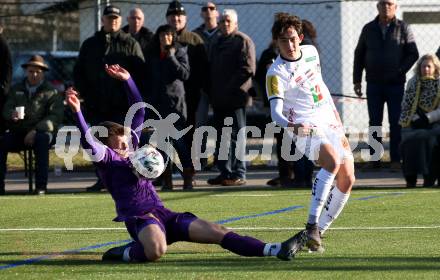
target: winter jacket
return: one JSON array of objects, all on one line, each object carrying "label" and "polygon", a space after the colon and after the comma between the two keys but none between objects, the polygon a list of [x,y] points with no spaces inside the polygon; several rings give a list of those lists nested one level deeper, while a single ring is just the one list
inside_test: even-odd
[{"label": "winter jacket", "polygon": [[[11,80],[12,74],[12,66],[10,49],[9,48],[6,41],[0,33],[0,89],[0,100],[3,100],[3,98],[6,94],[8,92]],[[1,102],[0,105],[2,104]]]},{"label": "winter jacket", "polygon": [[[0,33],[0,110],[2,110],[6,97],[6,95],[9,89],[12,75],[12,70],[11,53],[6,41]],[[0,134],[4,133],[5,127],[5,122],[1,116],[0,118]]]},{"label": "winter jacket", "polygon": [[[146,62],[147,69],[146,73],[147,85],[147,91],[148,95],[144,98],[147,102],[155,107],[164,119],[165,117],[172,113],[177,113],[184,121],[187,116],[187,111],[186,107],[184,82],[189,78],[190,72],[190,68],[188,60],[187,51],[186,47],[176,44],[176,50],[175,54],[167,57],[161,58],[158,52],[152,50],[147,53]],[[149,118],[154,118],[154,116],[146,116]]]},{"label": "winter jacket", "polygon": [[127,33],[131,35],[139,44],[143,53],[144,57],[146,56],[146,53],[152,40],[154,33],[145,27],[141,27],[141,28],[137,34],[133,35],[129,33],[129,26],[127,25],[122,28],[122,30]]},{"label": "winter jacket", "polygon": [[198,103],[200,96],[201,90],[205,88],[207,84],[206,83],[208,79],[208,60],[203,40],[196,33],[183,29],[177,33],[177,41],[183,46],[187,46],[187,53],[191,70],[190,77],[185,83],[185,89],[187,96],[188,102],[194,103]]},{"label": "winter jacket", "polygon": [[[63,120],[64,113],[63,96],[46,81],[43,82],[31,97],[27,89],[25,79],[23,81],[13,86],[8,94],[6,102],[3,109],[3,116],[7,123],[7,127],[12,131],[26,133],[34,129],[43,132],[55,132],[61,124]],[[12,113],[19,106],[25,106],[25,115],[23,120],[19,120],[15,122],[11,120]]]},{"label": "winter jacket", "polygon": [[362,70],[366,69],[366,81],[369,82],[383,84],[400,84],[405,83],[406,78],[406,74],[417,60],[419,55],[412,31],[406,23],[395,18],[390,24],[384,38],[383,36],[378,17],[366,24],[363,28],[355,51],[353,75],[353,83],[360,83],[362,78]]},{"label": "winter jacket", "polygon": [[211,103],[214,109],[235,109],[245,107],[249,97],[248,93],[252,85],[252,77],[254,76],[256,67],[255,48],[253,41],[244,33],[237,31],[228,36],[220,36],[213,45],[210,61],[210,73],[211,77],[210,98]]},{"label": "winter jacket", "polygon": [[219,28],[217,28],[210,33],[206,32],[205,28],[205,24],[203,24],[201,25],[192,31],[194,32],[200,36],[204,42],[204,44],[208,59],[209,59],[212,45],[212,43],[217,37],[221,36],[221,32],[220,32]]},{"label": "winter jacket", "polygon": [[[91,37],[85,40],[80,49],[78,60],[74,69],[74,77],[75,85],[84,101],[84,105],[88,120],[94,123],[98,120],[104,120],[117,121],[124,117],[128,109],[128,104],[127,99],[124,93],[123,82],[110,77],[105,71],[105,64],[118,64],[128,70],[137,84],[142,85],[141,81],[141,76],[144,63],[144,58],[140,46],[134,38],[121,30],[113,33],[107,33],[101,30]],[[140,91],[144,89],[140,86]]]}]

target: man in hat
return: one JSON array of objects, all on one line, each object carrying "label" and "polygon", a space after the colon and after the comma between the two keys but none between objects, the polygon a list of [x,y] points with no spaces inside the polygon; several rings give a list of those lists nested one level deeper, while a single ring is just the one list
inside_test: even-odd
[{"label": "man in hat", "polygon": [[47,187],[49,156],[49,150],[51,143],[55,136],[57,129],[62,122],[64,112],[63,97],[44,79],[44,72],[50,70],[42,57],[38,55],[34,55],[22,67],[26,74],[26,78],[21,82],[13,86],[7,95],[7,99],[3,109],[3,117],[7,122],[8,131],[6,132],[0,145],[0,194],[5,194],[5,180],[7,156],[9,150],[22,150],[29,147],[33,147],[36,163],[36,194],[45,194]]},{"label": "man in hat", "polygon": [[[12,68],[11,55],[10,50],[6,41],[2,35],[2,28],[0,25],[0,109],[2,108],[10,85],[12,74]],[[5,129],[5,122],[0,115],[0,135],[2,135]]]},{"label": "man in hat", "polygon": [[[102,19],[102,29],[89,38],[84,41],[80,49],[78,60],[74,69],[74,80],[76,89],[80,92],[81,96],[84,100],[83,104],[87,118],[91,123],[91,125],[96,125],[106,120],[122,124],[129,109],[127,100],[122,93],[124,92],[123,83],[117,80],[110,78],[103,70],[106,64],[118,64],[129,71],[138,85],[144,85],[141,82],[144,65],[144,57],[140,45],[131,35],[126,33],[121,30],[121,11],[117,6],[109,5],[104,9]],[[99,178],[96,183],[87,189],[87,191],[100,191],[104,187]]]},{"label": "man in hat", "polygon": [[131,9],[127,18],[128,24],[122,28],[123,31],[130,34],[139,43],[145,58],[146,51],[152,39],[153,34],[151,30],[144,26],[144,15],[143,11],[139,8]]},{"label": "man in hat", "polygon": [[[177,41],[188,48],[188,55],[190,67],[190,77],[185,83],[185,99],[187,107],[187,124],[195,126],[196,113],[201,93],[207,86],[208,76],[208,62],[203,40],[197,34],[186,29],[187,21],[186,12],[183,5],[178,1],[171,1],[167,9],[166,16],[167,23],[175,28],[177,33]],[[194,129],[186,134],[186,143],[190,148],[192,145],[193,135]]]}]

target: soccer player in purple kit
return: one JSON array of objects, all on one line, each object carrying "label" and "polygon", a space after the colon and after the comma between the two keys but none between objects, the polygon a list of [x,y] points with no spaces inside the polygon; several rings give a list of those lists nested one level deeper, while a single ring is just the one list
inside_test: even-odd
[{"label": "soccer player in purple kit", "polygon": [[[99,142],[94,139],[88,127],[81,111],[78,93],[71,87],[66,92],[66,101],[75,115],[77,123],[81,133],[81,145],[93,154],[98,172],[115,203],[117,215],[114,221],[124,223],[133,241],[125,245],[112,248],[103,254],[103,260],[108,261],[143,262],[158,260],[166,251],[168,245],[178,241],[184,241],[219,245],[225,249],[242,256],[275,256],[282,260],[291,260],[302,247],[306,240],[305,233],[300,233],[281,243],[266,243],[249,236],[242,236],[220,225],[200,219],[190,212],[176,213],[165,207],[152,184],[151,180],[137,176],[133,171],[132,165],[128,156],[130,152],[129,145],[129,135],[136,136],[131,139],[133,147],[137,147],[140,132],[134,131],[143,123],[145,112],[143,108],[136,112],[130,128],[111,122],[105,122],[100,125],[108,129],[108,137],[98,137]],[[130,106],[138,102],[142,102],[141,96],[129,72],[118,65],[106,66],[106,71],[110,76],[123,82]]]}]

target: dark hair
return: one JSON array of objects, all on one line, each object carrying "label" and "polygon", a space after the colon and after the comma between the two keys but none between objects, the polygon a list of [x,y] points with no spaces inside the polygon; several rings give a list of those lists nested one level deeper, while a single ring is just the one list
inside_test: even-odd
[{"label": "dark hair", "polygon": [[317,36],[317,32],[315,28],[311,22],[305,19],[302,20],[302,25],[303,33],[304,35],[310,37],[311,39],[315,39]]},{"label": "dark hair", "polygon": [[302,19],[302,26],[304,38],[303,43],[306,44],[310,44],[318,48],[316,40],[317,36],[317,32],[313,24],[309,21],[305,19]]},{"label": "dark hair", "polygon": [[281,34],[285,32],[288,28],[293,27],[300,36],[303,32],[302,27],[302,23],[300,18],[294,15],[291,15],[287,13],[276,13],[275,15],[275,19],[274,23],[272,27],[272,36],[273,40],[277,40],[280,35]]},{"label": "dark hair", "polygon": [[166,24],[158,27],[152,39],[151,47],[151,51],[154,53],[158,55],[160,52],[160,33],[171,33],[173,38],[172,45],[170,46],[175,47],[177,39],[177,35],[176,31],[174,27],[168,24]]},{"label": "dark hair", "polygon": [[98,124],[101,126],[105,127],[108,131],[108,136],[99,136],[98,132],[94,133],[95,138],[102,142],[103,144],[108,145],[108,139],[112,136],[122,136],[125,134],[129,134],[130,132],[129,128],[123,126],[123,125],[113,122],[109,121],[105,121]]}]

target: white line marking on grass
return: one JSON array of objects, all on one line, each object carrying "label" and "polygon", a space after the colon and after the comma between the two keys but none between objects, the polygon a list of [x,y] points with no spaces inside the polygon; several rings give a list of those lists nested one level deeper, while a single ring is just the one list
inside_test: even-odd
[{"label": "white line marking on grass", "polygon": [[[418,194],[429,194],[433,193],[436,194],[440,194],[440,189],[439,191],[433,190],[422,191],[418,190],[413,192],[409,191],[400,191],[399,189],[387,191],[371,191],[367,190],[357,191],[355,188],[352,192],[352,198],[357,198],[357,196],[371,195],[378,194],[409,194],[413,195]],[[266,194],[239,194],[231,193],[229,194],[214,194],[209,196],[216,197],[267,197],[286,196],[286,193]],[[295,196],[310,195],[310,191],[297,191],[292,189]]]},{"label": "white line marking on grass", "polygon": [[0,232],[25,231],[118,231],[122,230],[126,231],[126,227],[113,228],[115,227],[110,228],[106,228],[104,227],[102,228],[16,228],[6,229],[8,228],[2,229],[0,227]]},{"label": "white line marking on grass", "polygon": [[[267,197],[276,196],[272,194],[214,194],[216,195],[211,195],[209,196],[218,197]],[[282,195],[285,196],[285,195],[286,194]]]},{"label": "white line marking on grass", "polygon": [[[116,228],[112,227],[101,227],[103,228],[95,227],[89,228],[8,228],[0,228],[0,232],[5,232],[28,231],[124,231],[127,229],[124,227],[120,227]],[[399,230],[425,229],[440,229],[440,225],[434,225],[430,226],[399,226],[377,227],[338,227],[330,228],[330,230],[356,230],[360,231]],[[301,230],[305,228],[299,227],[228,227],[229,229],[234,230],[259,231],[278,231],[297,230]]]},{"label": "white line marking on grass", "polygon": [[65,199],[88,199],[93,198],[95,199],[99,197],[97,196],[62,196],[60,193],[59,195],[55,195],[37,196],[27,196],[29,197],[23,196],[11,196],[1,197],[0,200],[18,200],[37,199],[58,199],[56,200]]},{"label": "white line marking on grass", "polygon": [[[356,230],[360,231],[389,230],[399,230],[422,229],[440,229],[440,225],[434,225],[432,226],[405,226],[397,227],[399,226],[393,227],[337,227],[331,228],[328,230]],[[272,231],[295,230],[300,230],[305,229],[302,227],[231,227],[228,229],[235,230],[261,231],[267,230],[268,231]]]}]

